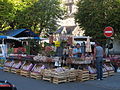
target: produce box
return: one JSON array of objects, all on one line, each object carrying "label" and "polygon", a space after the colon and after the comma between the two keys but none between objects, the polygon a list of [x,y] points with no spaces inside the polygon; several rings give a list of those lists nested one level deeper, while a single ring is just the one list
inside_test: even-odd
[{"label": "produce box", "polygon": [[63,82],[67,82],[67,80],[69,76],[68,72],[62,71],[64,72],[54,72],[53,70],[52,74],[53,80],[52,82],[56,84],[63,83]]},{"label": "produce box", "polygon": [[43,73],[43,80],[47,81],[52,82],[52,75],[51,74],[52,70],[50,69],[45,69]]},{"label": "produce box", "polygon": [[67,82],[67,77],[53,77],[53,78],[52,82],[56,84]]},{"label": "produce box", "polygon": [[85,81],[89,80],[89,71],[87,70],[77,70],[78,74],[77,79],[77,81]]},{"label": "produce box", "polygon": [[103,78],[109,77],[108,76],[108,72],[104,66],[103,68]]},{"label": "produce box", "polygon": [[70,70],[69,73],[68,82],[71,82],[76,81],[77,71],[75,70]]},{"label": "produce box", "polygon": [[112,71],[108,71],[108,76],[113,76],[115,74],[114,71],[115,70],[110,70]]},{"label": "produce box", "polygon": [[110,76],[114,75],[114,69],[112,65],[110,64],[105,64],[103,65],[106,70],[107,70],[108,74],[108,76]]},{"label": "produce box", "polygon": [[22,70],[20,71],[20,75],[27,77],[30,77],[30,71]]},{"label": "produce box", "polygon": [[14,63],[14,61],[11,61],[7,60],[4,65],[3,71],[10,72],[11,72],[11,68]]},{"label": "produce box", "polygon": [[11,68],[11,72],[14,73],[18,73],[19,75],[20,71],[20,67],[22,66],[22,62],[20,61],[15,61]]},{"label": "produce box", "polygon": [[106,71],[107,72],[103,72],[103,78],[109,77],[108,76],[108,72]]},{"label": "produce box", "polygon": [[31,63],[26,63],[28,62],[24,63],[24,64],[21,68],[20,75],[28,77],[30,77],[30,72],[33,66],[33,64]]},{"label": "produce box", "polygon": [[97,78],[97,74],[89,74],[89,79],[92,80],[96,80]]},{"label": "produce box", "polygon": [[44,66],[43,65],[39,65],[35,64],[30,73],[30,77],[33,78],[38,79],[42,79],[44,70]]}]

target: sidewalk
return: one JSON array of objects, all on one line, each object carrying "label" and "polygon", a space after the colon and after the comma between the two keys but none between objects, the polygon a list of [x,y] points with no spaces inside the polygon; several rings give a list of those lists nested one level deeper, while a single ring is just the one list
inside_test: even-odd
[{"label": "sidewalk", "polygon": [[120,90],[120,73],[117,73],[113,76],[107,78],[103,78],[105,79],[101,81],[95,80],[94,80],[83,82],[73,82],[67,83],[57,84],[59,85],[51,83],[46,81],[38,80],[33,79],[29,78],[14,74],[6,72],[4,72],[0,70],[0,80],[7,80],[11,82],[12,84],[17,85],[15,86],[19,89],[17,90]]}]

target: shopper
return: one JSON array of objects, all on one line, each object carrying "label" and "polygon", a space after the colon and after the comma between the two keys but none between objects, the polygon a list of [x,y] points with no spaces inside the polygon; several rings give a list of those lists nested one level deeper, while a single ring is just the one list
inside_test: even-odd
[{"label": "shopper", "polygon": [[69,46],[65,46],[63,50],[63,55],[65,62],[66,60],[66,58],[69,57]]},{"label": "shopper", "polygon": [[97,79],[99,80],[103,80],[103,73],[102,69],[103,65],[103,59],[104,51],[102,46],[99,45],[101,44],[97,42],[95,43],[94,52],[94,57],[97,71]]},{"label": "shopper", "polygon": [[73,57],[78,57],[76,58],[81,57],[81,50],[79,42],[78,44],[77,42],[76,47],[73,48]]}]

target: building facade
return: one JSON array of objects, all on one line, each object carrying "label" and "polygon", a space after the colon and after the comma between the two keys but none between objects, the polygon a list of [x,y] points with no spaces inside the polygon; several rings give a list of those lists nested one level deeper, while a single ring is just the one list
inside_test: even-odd
[{"label": "building facade", "polygon": [[[75,23],[75,20],[74,15],[77,11],[77,5],[76,5],[79,0],[60,0],[62,3],[62,5],[60,5],[66,9],[66,13],[63,20],[58,20],[60,21],[59,24],[61,27],[59,28],[64,27],[62,32],[62,29],[60,34],[64,34],[63,33],[69,35],[78,36],[83,36],[84,32],[85,31],[81,30],[81,27],[80,29],[77,23]],[[68,32],[69,32],[71,33],[67,33]],[[65,31],[67,32],[65,33],[65,32]]]}]

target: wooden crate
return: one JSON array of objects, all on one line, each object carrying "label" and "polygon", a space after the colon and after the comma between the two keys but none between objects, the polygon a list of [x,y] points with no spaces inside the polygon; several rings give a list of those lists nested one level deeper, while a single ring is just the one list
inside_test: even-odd
[{"label": "wooden crate", "polygon": [[85,77],[87,78],[78,78],[77,81],[82,81],[80,82],[87,81],[89,80],[89,77]]},{"label": "wooden crate", "polygon": [[20,73],[20,69],[18,69],[22,66],[22,62],[18,60],[19,61],[14,61],[14,63],[11,68],[11,72],[14,73],[19,74]]},{"label": "wooden crate", "polygon": [[22,70],[20,71],[20,75],[27,77],[30,77],[30,71]]},{"label": "wooden crate", "polygon": [[[67,71],[58,72],[52,71],[51,74],[53,78],[52,82],[56,84],[63,83],[68,81],[68,78],[70,73]],[[71,75],[72,75],[72,74],[71,73]]]},{"label": "wooden crate", "polygon": [[20,74],[21,70],[22,69],[16,69],[16,74]]},{"label": "wooden crate", "polygon": [[45,69],[43,73],[43,80],[52,82],[52,79],[51,70],[49,70]]},{"label": "wooden crate", "polygon": [[89,79],[92,80],[96,80],[97,78],[97,74],[89,74]]},{"label": "wooden crate", "polygon": [[60,76],[62,77],[53,77],[53,78],[52,82],[56,84],[67,82],[67,77],[66,77]]},{"label": "wooden crate", "polygon": [[34,72],[30,72],[30,77],[36,79],[40,79],[41,80],[42,79],[42,75],[39,73]]},{"label": "wooden crate", "polygon": [[4,67],[3,71],[7,72],[11,72],[11,67],[4,66]]},{"label": "wooden crate", "polygon": [[85,70],[79,70],[78,72],[78,76],[76,77],[77,79],[77,81],[85,81],[89,80],[89,71]]},{"label": "wooden crate", "polygon": [[12,68],[11,67],[11,72],[16,74],[20,74],[21,69],[20,71],[20,69]]},{"label": "wooden crate", "polygon": [[103,74],[103,78],[109,77],[108,76],[108,72],[104,72]]},{"label": "wooden crate", "polygon": [[76,76],[72,77],[68,77],[67,81],[68,79],[68,82],[72,82],[76,81]]},{"label": "wooden crate", "polygon": [[43,76],[43,80],[47,81],[52,82],[52,77],[50,76]]},{"label": "wooden crate", "polygon": [[11,73],[16,73],[16,69],[12,67],[11,69]]},{"label": "wooden crate", "polygon": [[77,80],[76,79],[77,73],[76,75],[77,71],[75,70],[69,72],[68,82],[72,82]]},{"label": "wooden crate", "polygon": [[112,70],[110,71],[108,71],[108,76],[113,76],[114,75],[114,71]]}]

